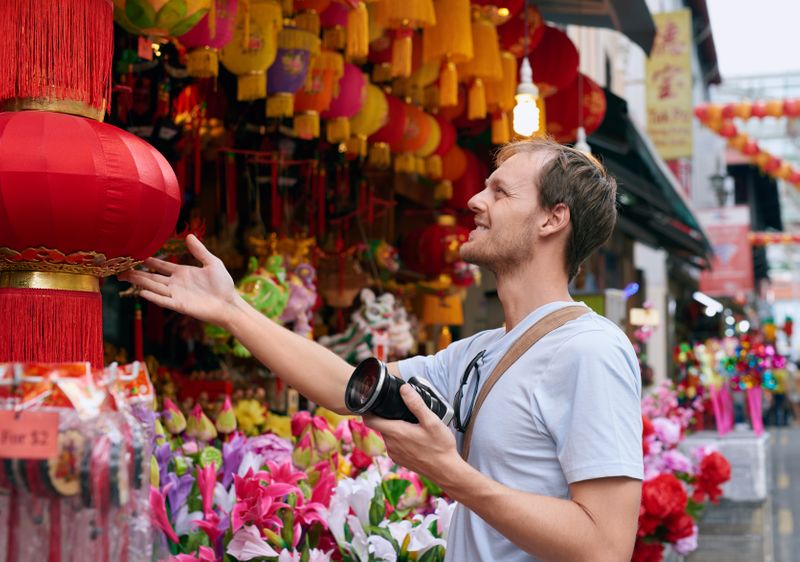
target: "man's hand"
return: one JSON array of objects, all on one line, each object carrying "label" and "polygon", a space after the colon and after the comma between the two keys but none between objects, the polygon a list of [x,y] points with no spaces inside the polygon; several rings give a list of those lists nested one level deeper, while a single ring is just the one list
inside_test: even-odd
[{"label": "man's hand", "polygon": [[201,263],[202,267],[180,265],[153,258],[146,260],[143,265],[152,271],[130,270],[119,275],[119,279],[142,287],[141,296],[157,305],[189,315],[201,320],[226,327],[227,320],[234,306],[240,300],[232,279],[221,260],[210,253],[193,234],[186,237],[186,245],[191,254]]},{"label": "man's hand", "polygon": [[408,384],[403,384],[400,389],[400,394],[409,409],[419,421],[418,425],[403,421],[389,420],[373,416],[364,417],[365,424],[381,433],[385,441],[388,454],[393,461],[409,469],[422,474],[436,482],[441,471],[454,463],[463,462],[457,450],[454,436],[448,427],[429,409],[416,391]]}]

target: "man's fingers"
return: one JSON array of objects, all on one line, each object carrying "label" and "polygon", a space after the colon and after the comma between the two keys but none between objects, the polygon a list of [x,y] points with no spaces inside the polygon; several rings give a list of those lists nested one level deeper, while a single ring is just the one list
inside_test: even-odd
[{"label": "man's fingers", "polygon": [[178,270],[180,266],[177,264],[165,261],[160,259],[154,258],[148,258],[142,264],[149,269],[156,271],[162,274],[169,275],[173,274],[174,272]]},{"label": "man's fingers", "polygon": [[438,418],[426,405],[422,398],[410,384],[403,384],[400,389],[400,394],[409,410],[414,414],[422,425],[432,422],[431,417],[438,419]]},{"label": "man's fingers", "polygon": [[186,242],[187,248],[193,256],[205,266],[212,266],[215,262],[216,258],[199,240],[195,235],[189,234],[186,238]]},{"label": "man's fingers", "polygon": [[135,284],[139,284],[138,281],[143,279],[147,279],[153,282],[161,284],[167,286],[171,277],[163,275],[157,273],[153,273],[144,271],[136,271],[128,278],[138,280]]},{"label": "man's fingers", "polygon": [[167,308],[172,309],[174,308],[171,298],[153,292],[145,289],[140,292],[139,296],[163,308]]},{"label": "man's fingers", "polygon": [[127,275],[125,280],[133,284],[151,292],[166,297],[170,297],[171,293],[169,287],[165,284],[159,281],[150,278],[146,275],[155,275],[140,271],[138,272],[133,272]]}]

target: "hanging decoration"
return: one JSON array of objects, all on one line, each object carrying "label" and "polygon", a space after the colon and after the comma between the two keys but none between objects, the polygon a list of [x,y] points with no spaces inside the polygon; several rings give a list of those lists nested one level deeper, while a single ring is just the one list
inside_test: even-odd
[{"label": "hanging decoration", "polygon": [[188,32],[209,12],[211,0],[180,0],[167,2],[163,0],[114,0],[114,18],[119,25],[132,34],[161,39],[180,36]]},{"label": "hanging decoration", "polygon": [[267,74],[267,91],[269,95],[266,105],[266,114],[268,118],[292,117],[294,113],[294,94],[305,85],[311,61],[320,54],[320,39],[307,31],[295,28],[285,27],[278,34],[278,48],[275,61],[269,68]]},{"label": "hanging decoration", "polygon": [[179,37],[180,43],[189,50],[186,56],[186,66],[189,76],[204,78],[214,77],[218,76],[219,52],[233,37],[233,32],[237,19],[237,0],[212,0],[210,5],[208,14],[203,17],[197,25]]},{"label": "hanging decoration", "polygon": [[789,245],[800,244],[800,233],[780,232],[750,232],[748,235],[748,241],[753,246],[784,245]]},{"label": "hanging decoration", "polygon": [[346,142],[351,135],[349,119],[357,114],[364,104],[364,94],[367,82],[363,72],[356,66],[350,63],[345,63],[343,76],[338,83],[338,92],[332,100],[328,109],[321,114],[323,118],[328,120],[326,127],[326,137],[328,142],[335,144]]},{"label": "hanging decoration", "polygon": [[471,27],[471,9],[469,0],[438,0],[435,4],[437,21],[448,23],[427,28],[423,31],[422,54],[422,62],[427,63],[441,64],[438,86],[439,92],[438,103],[439,107],[449,107],[458,104],[458,74],[456,64],[467,62],[473,58],[474,48]]},{"label": "hanging decoration", "polygon": [[[602,88],[592,80],[583,74],[579,74],[572,84],[555,94],[545,99],[547,126],[547,131],[558,143],[573,143],[577,138],[578,128],[581,121],[588,136],[597,129],[605,118],[606,106],[606,99]],[[579,80],[581,82],[582,100],[579,100]],[[580,120],[576,108],[581,108],[582,116]]]},{"label": "hanging decoration", "polygon": [[329,50],[323,50],[319,56],[314,58],[311,66],[310,79],[306,81],[306,85],[296,93],[294,103],[295,108],[294,129],[297,136],[304,139],[317,138],[320,134],[320,114],[329,108],[338,84],[344,73],[344,60],[340,53]]},{"label": "hanging decoration", "polygon": [[409,77],[412,69],[412,34],[415,29],[433,26],[437,23],[433,0],[377,0],[374,5],[374,15],[376,23],[380,26],[391,31],[392,39],[391,74],[395,77]]},{"label": "hanging decoration", "polygon": [[537,47],[543,36],[545,24],[542,16],[538,9],[534,5],[529,4],[526,10],[520,10],[519,16],[513,17],[506,23],[498,27],[498,34],[501,48],[510,52],[517,58],[521,58],[526,55],[525,33],[526,29],[526,25],[525,18],[527,13],[528,20],[527,25],[527,37],[528,41],[527,46],[528,52],[532,51]]},{"label": "hanging decoration", "polygon": [[249,10],[240,10],[237,16],[237,21],[232,40],[221,50],[220,61],[231,72],[237,75],[237,100],[246,101],[264,98],[267,94],[267,82],[266,71],[274,62],[277,52],[278,33],[282,27],[283,19],[280,4],[274,0],[250,0]]},{"label": "hanging decoration", "polygon": [[503,78],[499,44],[496,25],[476,11],[471,27],[474,50],[474,57],[465,63],[458,65],[459,78],[468,85],[467,94],[467,118],[471,120],[485,118],[487,113],[486,93],[484,84],[488,81],[499,81]]},{"label": "hanging decoration", "polygon": [[530,56],[533,70],[533,81],[537,86],[542,97],[548,97],[571,84],[578,74],[579,56],[577,48],[564,31],[545,24],[541,38],[537,46],[531,50]]},{"label": "hanging decoration", "polygon": [[746,120],[751,118],[784,117],[792,119],[800,117],[800,99],[788,99],[751,102],[743,102],[724,104],[702,104],[697,106],[693,112],[703,125],[724,138],[728,139],[728,145],[750,158],[751,162],[773,178],[784,180],[793,185],[796,189],[800,189],[800,169],[762,149],[755,140],[751,139],[746,133],[740,132],[733,121],[734,117]]}]

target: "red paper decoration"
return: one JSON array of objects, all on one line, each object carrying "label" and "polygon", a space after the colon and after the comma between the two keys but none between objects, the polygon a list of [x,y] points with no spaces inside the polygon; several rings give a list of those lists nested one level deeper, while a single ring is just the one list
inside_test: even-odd
[{"label": "red paper decoration", "polygon": [[579,56],[577,48],[565,33],[557,28],[544,25],[541,40],[530,56],[533,72],[533,80],[539,88],[540,95],[544,97],[550,96],[572,83],[578,74]]},{"label": "red paper decoration", "polygon": [[[605,116],[606,108],[606,99],[602,88],[592,80],[583,74],[579,74],[577,79],[565,89],[545,99],[547,125],[546,130],[558,143],[570,143],[575,141],[577,137],[577,129],[580,124],[578,116],[579,106],[582,112],[582,124],[588,136],[600,126]],[[579,105],[578,94],[578,84],[582,84],[582,101]]]},{"label": "red paper decoration", "polygon": [[[520,13],[517,17],[498,27],[497,31],[501,49],[510,51],[517,59],[525,55],[524,34],[525,36],[525,22],[524,13]],[[532,52],[537,46],[543,37],[544,31],[544,21],[539,11],[536,7],[532,5],[528,7],[528,52]]]}]

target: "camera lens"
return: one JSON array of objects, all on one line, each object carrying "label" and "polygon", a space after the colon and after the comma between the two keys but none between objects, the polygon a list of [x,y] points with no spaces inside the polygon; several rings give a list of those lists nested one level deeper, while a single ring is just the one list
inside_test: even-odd
[{"label": "camera lens", "polygon": [[345,400],[347,408],[352,412],[361,414],[370,410],[380,393],[386,378],[386,367],[378,359],[368,358],[360,363],[349,380],[346,391]]}]

